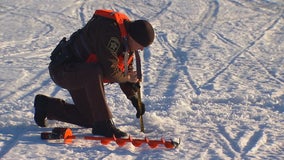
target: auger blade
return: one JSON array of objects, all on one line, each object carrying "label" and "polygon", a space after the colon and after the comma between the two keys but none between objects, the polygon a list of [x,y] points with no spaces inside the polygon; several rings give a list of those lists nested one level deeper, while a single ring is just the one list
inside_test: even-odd
[{"label": "auger blade", "polygon": [[72,132],[70,128],[55,128],[50,132],[42,132],[41,135],[41,139],[47,140],[64,139],[64,143],[71,143],[73,139],[77,139],[92,140],[100,141],[102,145],[107,145],[112,142],[114,142],[120,147],[124,146],[126,143],[130,143],[136,147],[139,147],[143,145],[141,144],[147,144],[151,148],[156,148],[159,146],[163,146],[169,149],[177,148],[178,147],[180,143],[180,138],[178,142],[171,140],[166,140],[162,138],[158,140],[152,140],[146,137],[142,139],[133,138],[130,136],[127,138],[116,138],[115,136],[111,137],[90,136],[78,136],[72,135]]}]

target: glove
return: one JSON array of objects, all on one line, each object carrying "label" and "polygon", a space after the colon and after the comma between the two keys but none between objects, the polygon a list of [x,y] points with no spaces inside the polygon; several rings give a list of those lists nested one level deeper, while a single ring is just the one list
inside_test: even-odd
[{"label": "glove", "polygon": [[135,108],[137,112],[136,114],[136,118],[138,118],[144,114],[145,112],[145,105],[142,101],[141,104],[141,113],[140,111],[138,103],[138,98],[135,96],[134,96],[130,98],[130,100]]},{"label": "glove", "polygon": [[140,87],[140,84],[139,83],[135,83],[127,82],[125,83],[131,87],[131,90],[132,88],[134,92],[137,92]]}]

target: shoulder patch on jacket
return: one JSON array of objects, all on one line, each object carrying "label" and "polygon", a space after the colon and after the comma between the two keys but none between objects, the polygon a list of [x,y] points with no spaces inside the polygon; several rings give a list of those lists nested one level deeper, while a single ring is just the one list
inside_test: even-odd
[{"label": "shoulder patch on jacket", "polygon": [[118,38],[116,37],[111,37],[107,45],[108,50],[113,53],[117,53],[117,52],[120,47],[120,42]]}]

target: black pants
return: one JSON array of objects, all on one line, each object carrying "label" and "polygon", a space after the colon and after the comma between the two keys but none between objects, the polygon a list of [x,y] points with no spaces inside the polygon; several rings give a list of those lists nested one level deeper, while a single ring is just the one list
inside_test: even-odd
[{"label": "black pants", "polygon": [[106,102],[104,89],[103,82],[103,74],[101,69],[99,65],[91,63],[68,63],[70,64],[65,64],[55,67],[51,65],[49,67],[49,72],[52,80],[59,86],[68,90],[72,97],[74,104],[69,104],[59,99],[54,98],[50,98],[48,105],[48,111],[47,118],[75,124],[86,127],[92,127],[94,124],[94,122],[107,120],[113,117]]}]

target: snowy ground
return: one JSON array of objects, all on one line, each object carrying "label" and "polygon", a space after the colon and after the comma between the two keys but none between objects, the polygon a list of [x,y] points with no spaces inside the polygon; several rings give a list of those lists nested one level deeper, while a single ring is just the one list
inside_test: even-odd
[{"label": "snowy ground", "polygon": [[[283,0],[214,0],[192,1],[148,0],[139,1],[131,0],[110,1],[72,0],[19,0],[15,1],[7,0],[1,0],[0,5],[0,101],[0,159],[6,160],[13,159],[284,159],[284,5]],[[37,128],[33,120],[33,100],[35,95],[40,93],[72,101],[68,93],[58,87],[50,80],[47,68],[49,61],[49,55],[62,36],[68,36],[86,23],[94,11],[101,8],[112,9],[123,12],[133,19],[148,19],[154,26],[156,33],[156,39],[153,45],[143,53],[143,99],[147,108],[147,112],[144,117],[145,128],[153,132],[143,134],[139,132],[139,122],[135,117],[134,110],[116,84],[106,86],[108,102],[113,112],[117,126],[135,137],[162,138],[181,138],[182,142],[179,148],[171,150],[160,147],[156,149],[151,149],[146,145],[136,148],[129,144],[120,148],[114,143],[106,146],[101,145],[97,142],[77,140],[72,144],[50,143],[40,140],[39,135],[41,131],[47,131],[56,126],[66,126],[75,128],[73,132],[88,134],[91,130],[68,124],[50,121],[50,128],[46,129]]]}]

